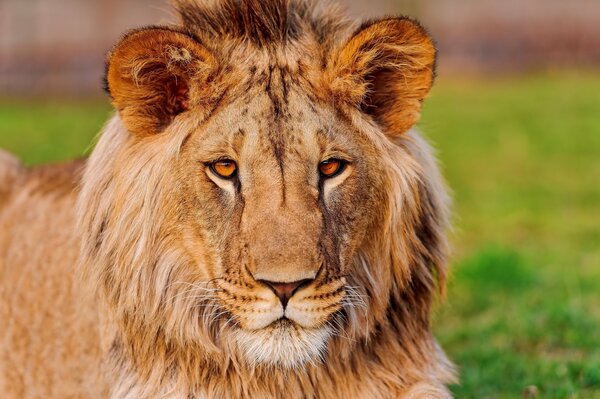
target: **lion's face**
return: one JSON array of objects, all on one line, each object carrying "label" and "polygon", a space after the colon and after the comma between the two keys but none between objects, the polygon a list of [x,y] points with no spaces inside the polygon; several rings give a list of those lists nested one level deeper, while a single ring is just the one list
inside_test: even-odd
[{"label": "lion's face", "polygon": [[346,295],[349,265],[373,218],[372,209],[376,209],[381,165],[367,138],[325,106],[312,102],[307,95],[294,86],[288,88],[286,103],[277,111],[264,87],[259,85],[245,96],[222,109],[194,131],[185,143],[177,166],[183,173],[181,190],[177,195],[185,199],[178,219],[188,232],[188,247],[210,246],[212,254],[205,264],[194,266],[205,269],[203,278],[218,304],[214,310],[223,313],[229,321],[223,328],[230,330],[249,361],[291,366],[316,358],[321,354],[329,337],[337,328],[336,314],[345,306],[352,306],[356,297],[349,301]]},{"label": "lion's face", "polygon": [[427,329],[429,297],[434,284],[433,266],[441,263],[444,255],[440,221],[445,221],[435,179],[426,145],[409,138],[407,131],[418,120],[421,103],[432,84],[435,49],[421,26],[408,19],[389,19],[363,26],[351,36],[337,25],[321,21],[327,29],[341,30],[330,34],[302,21],[292,37],[269,36],[281,26],[277,25],[257,37],[235,37],[248,31],[214,32],[197,28],[200,39],[189,32],[207,10],[191,7],[187,28],[144,28],[126,35],[109,57],[107,81],[118,115],[104,133],[88,165],[80,200],[84,266],[98,286],[119,329],[114,339],[125,341],[131,357],[149,358],[162,342],[166,359],[175,352],[185,359],[231,358],[236,364],[263,365],[290,368],[319,360],[334,342],[344,342],[347,355],[358,338],[367,340],[396,311],[414,327]]}]

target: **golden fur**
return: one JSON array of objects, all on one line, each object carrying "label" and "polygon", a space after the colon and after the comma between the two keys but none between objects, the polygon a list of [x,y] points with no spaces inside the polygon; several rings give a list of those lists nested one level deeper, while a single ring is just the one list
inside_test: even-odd
[{"label": "golden fur", "polygon": [[[434,78],[435,49],[427,33],[413,19],[391,17],[355,28],[321,3],[293,0],[178,0],[181,25],[145,28],[127,33],[108,56],[106,83],[117,113],[105,127],[89,160],[26,170],[9,156],[0,154],[0,322],[0,390],[6,398],[359,398],[450,398],[446,385],[456,380],[452,367],[430,333],[430,309],[437,290],[444,287],[446,268],[447,197],[430,148],[412,128]],[[347,160],[347,168],[330,180],[318,175],[318,164],[332,158]],[[211,163],[225,158],[237,162],[238,176],[223,180],[211,170]],[[286,303],[276,295],[275,285],[302,282]]]}]

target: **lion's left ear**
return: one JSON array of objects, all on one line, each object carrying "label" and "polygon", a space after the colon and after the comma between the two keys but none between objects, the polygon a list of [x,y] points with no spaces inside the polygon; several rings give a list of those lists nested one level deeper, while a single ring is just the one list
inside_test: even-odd
[{"label": "lion's left ear", "polygon": [[391,18],[370,23],[361,27],[329,62],[326,73],[333,93],[339,101],[349,101],[373,117],[384,129],[387,134],[398,135],[410,129],[419,120],[422,102],[428,93],[433,83],[435,70],[436,50],[432,39],[419,23],[409,18]]},{"label": "lion's left ear", "polygon": [[108,56],[107,65],[106,85],[115,106],[128,130],[135,135],[142,136],[158,133],[168,126],[177,115],[208,101],[207,81],[215,69],[215,59],[209,51],[190,35],[167,27],[149,27],[128,33],[115,47]]}]

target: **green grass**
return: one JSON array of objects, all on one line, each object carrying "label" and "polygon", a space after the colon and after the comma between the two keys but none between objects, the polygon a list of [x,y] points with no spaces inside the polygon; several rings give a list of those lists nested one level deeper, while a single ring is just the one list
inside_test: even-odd
[{"label": "green grass", "polygon": [[51,102],[43,101],[10,101],[6,100],[0,100],[0,147],[19,155],[26,164],[61,161],[83,156],[90,148],[93,139],[112,113],[108,101],[95,100]]},{"label": "green grass", "polygon": [[534,76],[514,79],[440,82],[426,106],[422,127],[438,147],[447,178],[454,191],[457,230],[454,234],[456,253],[447,303],[439,309],[435,322],[435,330],[451,357],[460,367],[462,383],[453,389],[459,398],[520,398],[527,386],[536,386],[541,398],[600,398],[600,155],[600,76],[570,74]]},{"label": "green grass", "polygon": [[[436,146],[449,184],[454,191],[456,228],[452,235],[455,251],[447,302],[438,307],[434,322],[435,331],[443,346],[460,368],[462,384],[452,388],[458,398],[522,398],[526,389],[538,391],[537,398],[600,398],[600,111],[600,77],[589,74],[546,75],[494,80],[481,78],[472,80],[440,79],[425,108],[421,127]],[[111,111],[105,102],[62,102],[56,104],[0,101],[0,146],[17,153],[28,163],[55,161],[81,156]]]}]

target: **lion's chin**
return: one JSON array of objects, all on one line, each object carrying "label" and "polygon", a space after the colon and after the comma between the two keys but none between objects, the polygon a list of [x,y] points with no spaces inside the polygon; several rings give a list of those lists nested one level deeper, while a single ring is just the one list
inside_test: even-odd
[{"label": "lion's chin", "polygon": [[240,350],[250,364],[254,366],[261,365],[286,369],[300,368],[308,364],[322,361],[327,347],[327,343],[333,332],[328,325],[315,329],[305,329],[286,319],[281,319],[263,329],[250,331],[241,329],[236,330],[234,335]]}]

